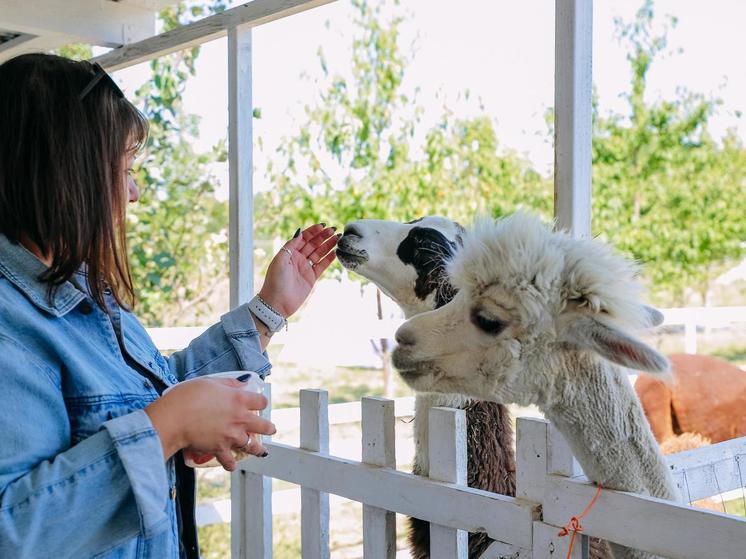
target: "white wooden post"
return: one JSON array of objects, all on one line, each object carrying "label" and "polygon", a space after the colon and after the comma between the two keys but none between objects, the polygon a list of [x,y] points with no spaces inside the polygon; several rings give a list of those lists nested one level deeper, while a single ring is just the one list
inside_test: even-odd
[{"label": "white wooden post", "polygon": [[[439,407],[430,409],[428,442],[429,452],[429,477],[435,480],[465,485],[467,468],[466,437],[466,418],[465,411]],[[468,535],[466,531],[440,526],[430,523],[430,558],[435,559],[466,559],[468,551]]]},{"label": "white wooden post", "polygon": [[564,437],[554,425],[549,422],[547,433],[547,473],[552,474],[556,474],[568,477],[576,477],[583,474],[582,468],[575,458]]},{"label": "white wooden post", "polygon": [[685,335],[685,353],[690,354],[697,354],[697,325],[696,318],[693,313],[687,313],[684,323]]},{"label": "white wooden post", "polygon": [[558,229],[568,230],[575,238],[589,237],[591,230],[591,157],[592,119],[591,105],[592,89],[592,0],[556,0],[555,9],[555,216]]},{"label": "white wooden post", "polygon": [[[553,424],[547,423],[547,460],[546,475],[553,474],[569,477],[575,477],[583,474],[582,468],[575,458],[564,437]],[[538,528],[535,522],[534,531],[535,546],[539,549],[552,551],[560,557],[567,557],[568,550],[572,535],[570,534],[559,538],[557,527],[542,523]],[[588,537],[582,534],[577,534],[572,556],[573,559],[587,559],[589,551],[589,542]],[[582,513],[581,508],[576,514]],[[570,522],[570,516],[565,521]],[[545,498],[551,498],[548,494]]]},{"label": "white wooden post", "polygon": [[252,99],[252,32],[249,24],[228,28],[228,92],[229,126],[229,238],[230,280],[230,307],[233,308],[249,300],[253,292],[253,173],[252,118],[253,114]]},{"label": "white wooden post", "polygon": [[[272,555],[272,478],[248,472],[239,467],[231,475],[231,559],[271,559]],[[271,420],[271,383],[265,383],[264,394],[268,401],[268,406],[260,412],[261,417]],[[269,437],[264,436],[263,440],[268,441]]]},{"label": "white wooden post", "polygon": [[[518,418],[516,424],[516,497],[540,503],[553,497],[547,494],[547,475],[555,469],[557,473],[574,472],[574,459],[561,435],[551,424],[544,420],[532,418]],[[566,558],[571,536],[559,537],[560,528],[540,521],[533,521],[533,535],[532,556],[538,559],[548,557]],[[579,534],[576,538],[572,559],[582,559],[587,557],[588,539]],[[519,553],[511,557],[522,557]]]},{"label": "white wooden post", "polygon": [[[302,555],[303,559],[329,559],[329,494],[305,487],[301,487],[301,535]],[[328,392],[320,390],[300,390],[300,412],[301,416],[300,431],[300,445],[302,449],[325,454],[329,453]]]},{"label": "white wooden post", "polygon": [[[362,399],[362,461],[368,464],[388,468],[396,468],[395,443],[395,414],[394,401],[382,398],[366,397]],[[369,505],[363,504],[363,546],[365,559],[393,559],[396,554],[396,536],[395,513]]]}]

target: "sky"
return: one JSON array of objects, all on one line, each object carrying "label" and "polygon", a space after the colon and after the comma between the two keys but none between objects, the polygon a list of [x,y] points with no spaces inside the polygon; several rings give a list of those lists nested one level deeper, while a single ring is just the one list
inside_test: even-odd
[{"label": "sky", "polygon": [[[460,116],[478,113],[480,104],[495,121],[501,145],[525,155],[545,174],[551,173],[552,152],[544,116],[554,101],[554,0],[405,0],[396,8],[406,19],[402,27],[402,47],[413,54],[403,86],[410,93],[419,87],[418,100],[425,108],[424,125],[435,122],[445,104]],[[256,28],[253,33],[253,104],[262,110],[262,118],[255,121],[255,191],[270,188],[262,174],[268,157],[284,136],[295,134],[302,122],[304,105],[316,103],[320,89],[317,80],[322,76],[316,52],[322,46],[332,73],[344,73],[349,66],[352,25],[349,1],[339,1]],[[739,0],[659,0],[654,4],[657,16],[674,15],[679,22],[669,33],[669,49],[650,71],[648,99],[670,98],[681,88],[723,100],[710,124],[714,137],[720,137],[732,126],[746,142],[746,123],[738,114],[746,108],[746,65],[743,60],[746,42],[742,27],[746,17],[746,3]],[[638,0],[594,1],[593,74],[601,112],[624,112],[626,106],[621,94],[628,88],[630,75],[625,50],[615,36],[614,18],[630,21],[641,4]],[[201,117],[200,136],[195,148],[207,149],[227,133],[227,86],[226,39],[204,44],[197,65],[197,76],[190,80],[184,98],[184,109]],[[129,95],[151,74],[146,64],[117,72],[116,78]],[[224,183],[227,171],[224,167],[214,170]]]}]

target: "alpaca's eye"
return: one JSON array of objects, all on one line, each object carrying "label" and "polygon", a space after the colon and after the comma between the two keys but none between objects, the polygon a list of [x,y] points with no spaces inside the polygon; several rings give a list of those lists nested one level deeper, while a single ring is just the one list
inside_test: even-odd
[{"label": "alpaca's eye", "polygon": [[485,315],[482,311],[472,313],[472,321],[476,327],[488,334],[497,335],[505,329],[507,325],[506,322],[489,315]]}]

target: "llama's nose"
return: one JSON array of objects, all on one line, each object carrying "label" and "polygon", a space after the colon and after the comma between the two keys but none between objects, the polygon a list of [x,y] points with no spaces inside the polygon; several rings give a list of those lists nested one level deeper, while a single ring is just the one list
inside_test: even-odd
[{"label": "llama's nose", "polygon": [[413,332],[409,329],[403,326],[396,331],[395,336],[395,341],[401,346],[413,346],[416,342],[416,338]]},{"label": "llama's nose", "polygon": [[347,224],[349,225],[346,225],[343,232],[344,236],[354,236],[361,237],[363,236],[360,230],[356,225],[352,224]]}]

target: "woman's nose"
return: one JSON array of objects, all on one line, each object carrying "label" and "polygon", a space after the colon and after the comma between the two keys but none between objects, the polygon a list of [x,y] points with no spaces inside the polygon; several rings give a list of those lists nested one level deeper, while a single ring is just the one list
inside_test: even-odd
[{"label": "woman's nose", "polygon": [[139,190],[133,178],[128,176],[127,180],[128,196],[128,201],[131,203],[137,202],[139,199]]}]

